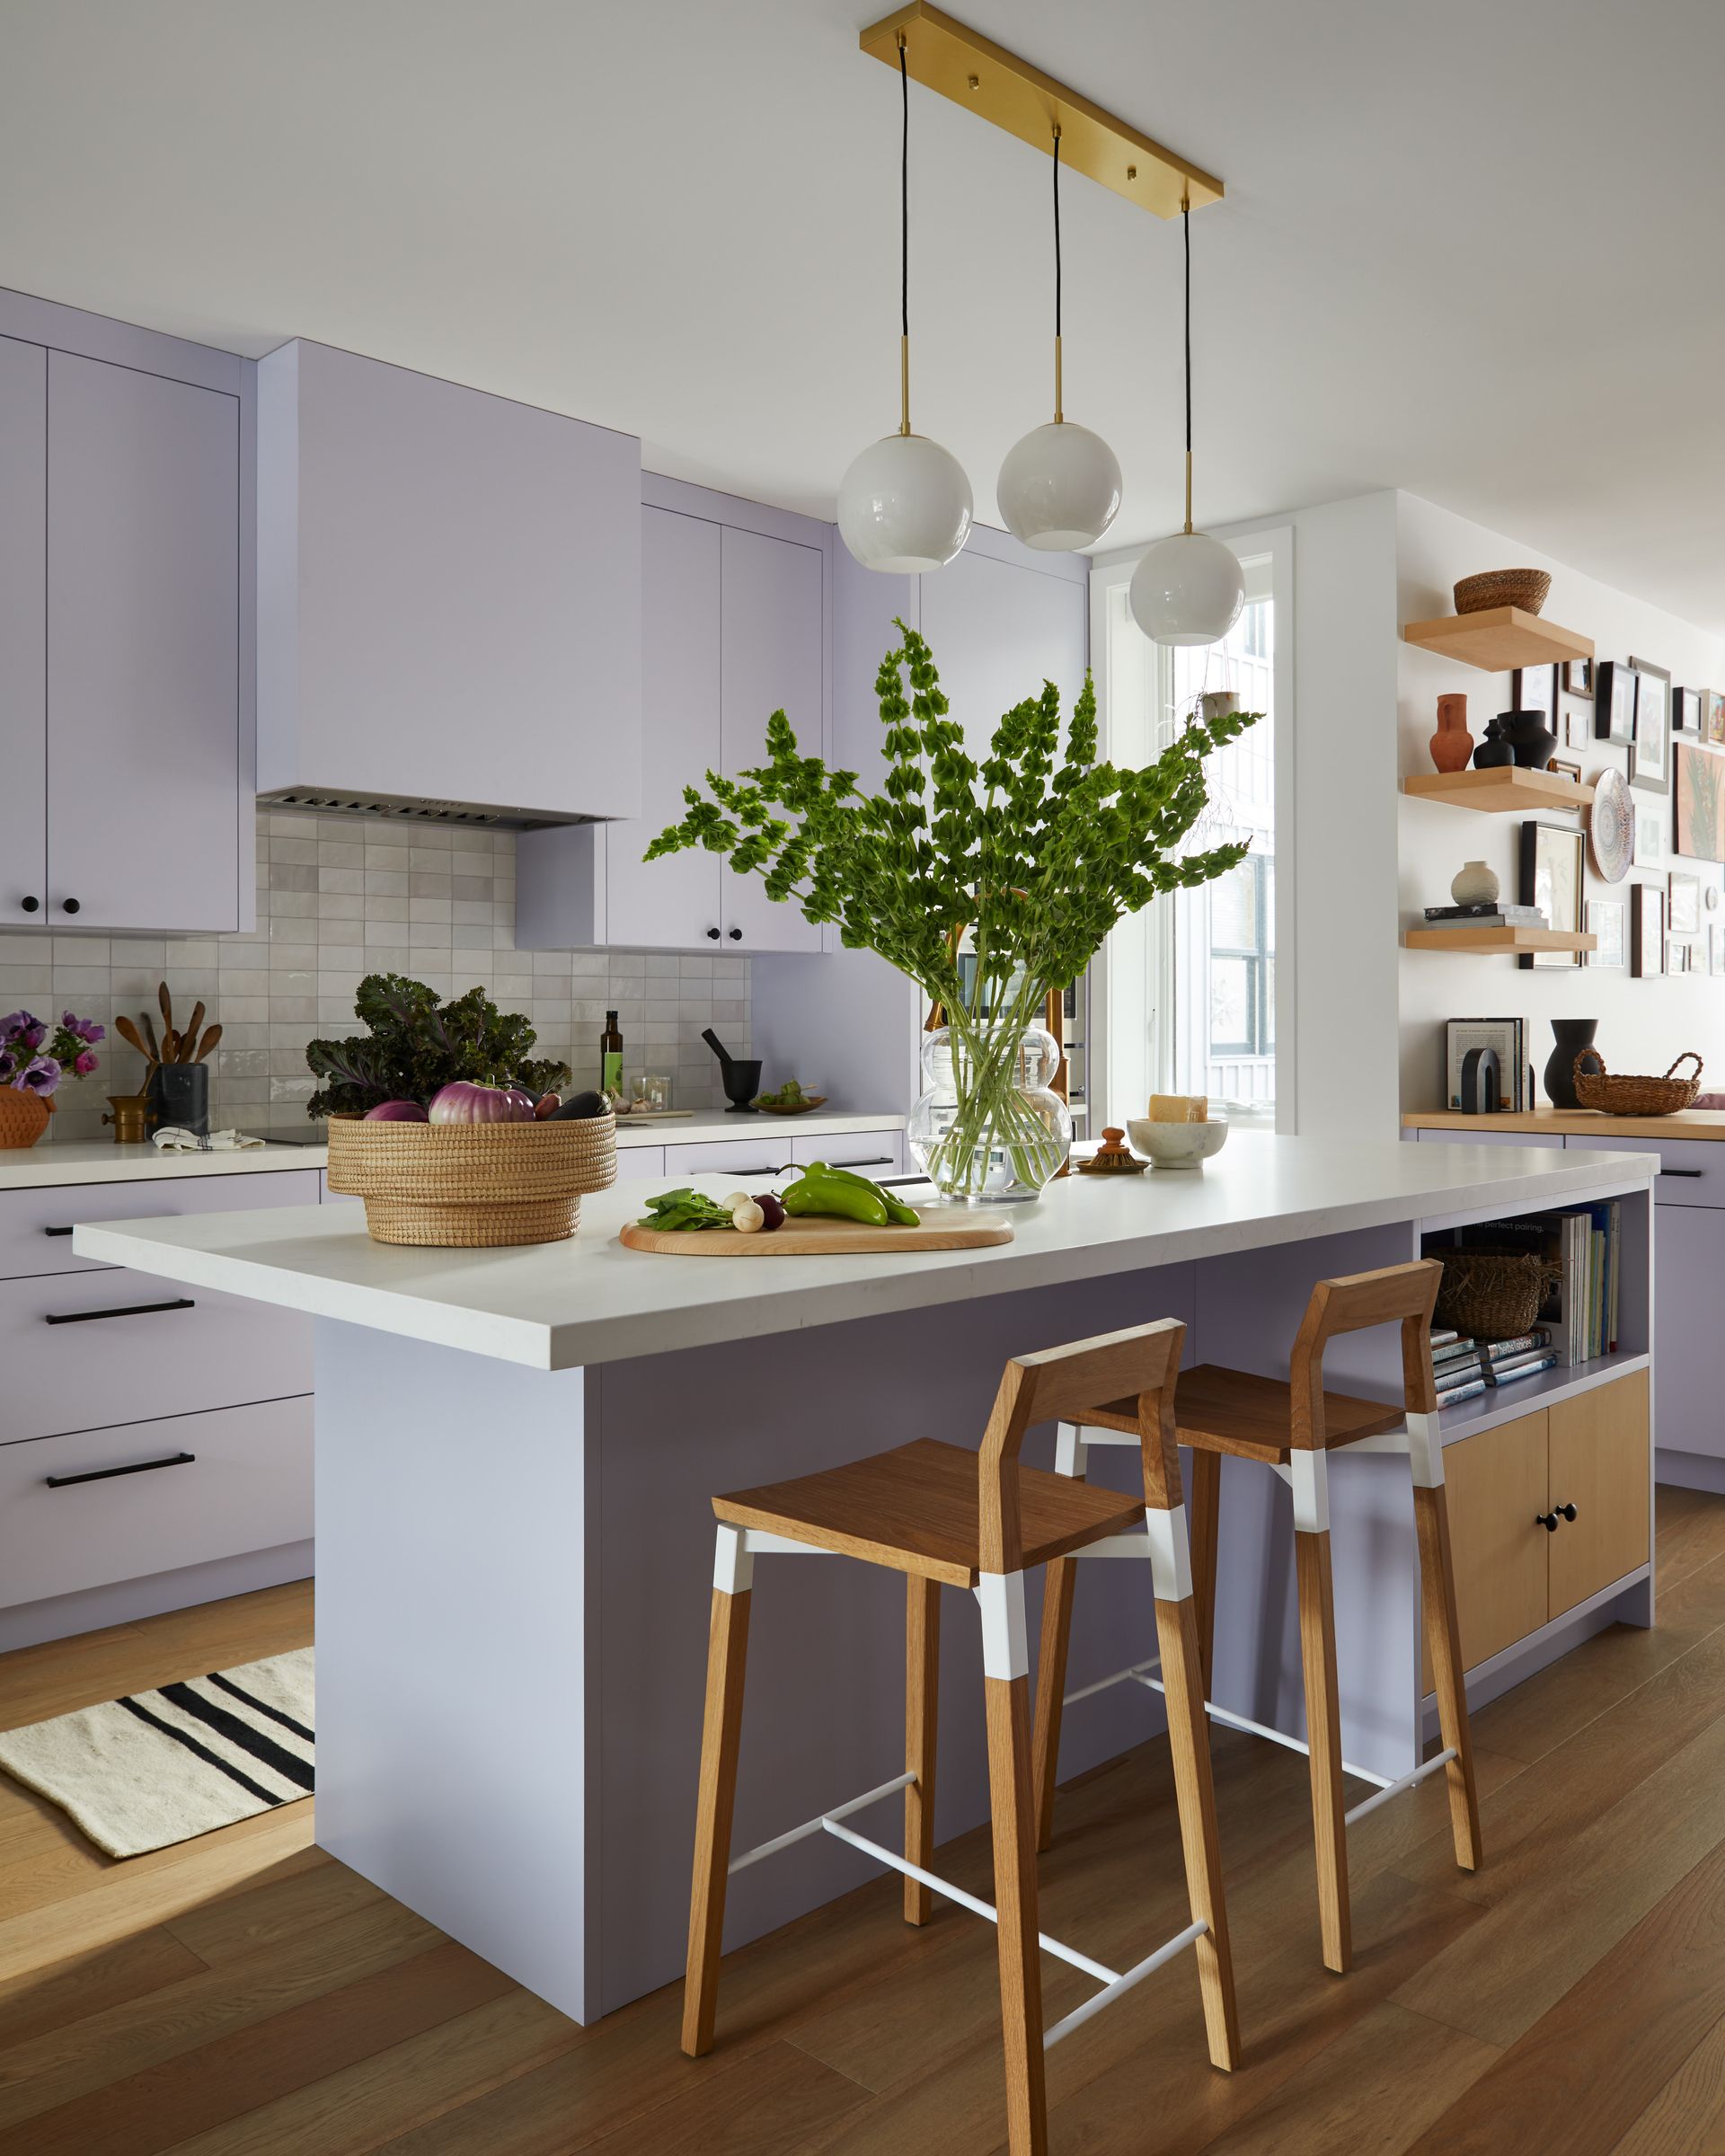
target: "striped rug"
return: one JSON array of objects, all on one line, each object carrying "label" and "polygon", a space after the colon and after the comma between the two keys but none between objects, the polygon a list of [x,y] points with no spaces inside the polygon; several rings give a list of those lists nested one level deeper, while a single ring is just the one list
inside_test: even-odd
[{"label": "striped rug", "polygon": [[179,1842],[314,1793],[314,1650],[308,1648],[140,1693],[0,1734],[0,1768],[66,1812],[88,1837],[111,1857],[133,1856]]}]

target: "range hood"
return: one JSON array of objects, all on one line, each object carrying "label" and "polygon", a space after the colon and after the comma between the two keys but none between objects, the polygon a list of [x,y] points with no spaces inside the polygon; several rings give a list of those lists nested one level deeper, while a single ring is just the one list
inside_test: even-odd
[{"label": "range hood", "polygon": [[257,791],[266,805],[410,824],[521,828],[637,817],[641,811],[640,446],[633,437],[328,347],[296,340],[257,363]]}]

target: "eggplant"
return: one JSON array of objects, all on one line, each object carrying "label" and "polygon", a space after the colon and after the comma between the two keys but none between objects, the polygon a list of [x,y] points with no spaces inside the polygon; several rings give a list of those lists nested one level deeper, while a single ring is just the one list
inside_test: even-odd
[{"label": "eggplant", "polygon": [[595,1091],[587,1091],[575,1095],[562,1103],[548,1119],[555,1120],[592,1118],[605,1114],[607,1103],[604,1094]]}]

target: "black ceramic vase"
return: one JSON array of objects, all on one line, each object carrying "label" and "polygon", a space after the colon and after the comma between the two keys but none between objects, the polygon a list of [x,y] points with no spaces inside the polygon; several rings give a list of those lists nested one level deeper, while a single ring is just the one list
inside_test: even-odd
[{"label": "black ceramic vase", "polygon": [[1510,747],[1514,762],[1520,768],[1545,770],[1558,745],[1558,738],[1546,722],[1544,713],[1524,710],[1499,714],[1499,723],[1502,738]]},{"label": "black ceramic vase", "polygon": [[[1591,1048],[1599,1021],[1596,1019],[1554,1019],[1551,1021],[1555,1044],[1544,1073],[1544,1085],[1549,1100],[1557,1108],[1573,1109],[1579,1106],[1574,1082],[1574,1065],[1581,1052]],[[1597,1055],[1590,1058],[1588,1067],[1603,1067]]]},{"label": "black ceramic vase", "polygon": [[1484,769],[1508,766],[1515,761],[1515,753],[1508,742],[1502,738],[1500,720],[1495,717],[1488,720],[1484,737],[1473,752],[1473,763],[1475,768]]}]

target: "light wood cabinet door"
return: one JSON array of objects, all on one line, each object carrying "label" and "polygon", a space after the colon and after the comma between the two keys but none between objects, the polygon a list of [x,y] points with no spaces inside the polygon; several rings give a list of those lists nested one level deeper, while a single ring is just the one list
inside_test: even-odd
[{"label": "light wood cabinet door", "polygon": [[1549,1617],[1552,1620],[1649,1560],[1649,1377],[1643,1370],[1549,1409],[1549,1489],[1552,1507],[1575,1506],[1576,1519],[1561,1518],[1554,1532],[1541,1537],[1549,1542]]},{"label": "light wood cabinet door", "polygon": [[1444,1454],[1464,1668],[1471,1668],[1544,1625],[1548,1614],[1547,1545],[1552,1539],[1535,1519],[1547,1505],[1548,1412],[1542,1410],[1446,1447]]}]

